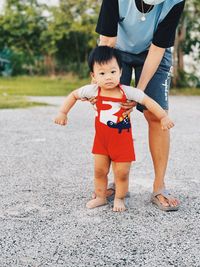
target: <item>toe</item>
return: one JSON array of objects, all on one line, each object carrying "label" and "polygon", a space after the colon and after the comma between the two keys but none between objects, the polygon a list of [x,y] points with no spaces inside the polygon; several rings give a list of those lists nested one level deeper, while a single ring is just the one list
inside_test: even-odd
[{"label": "toe", "polygon": [[89,201],[86,205],[86,208],[90,209],[91,207],[91,203]]},{"label": "toe", "polygon": [[116,212],[117,211],[115,206],[114,208],[113,206],[113,211]]},{"label": "toe", "polygon": [[163,206],[168,207],[169,205],[168,201],[162,196],[161,195],[157,197],[160,202]]},{"label": "toe", "polygon": [[174,204],[175,206],[179,206],[180,203],[179,202],[177,199],[175,199]]},{"label": "toe", "polygon": [[178,201],[174,198],[171,200],[170,201],[170,206],[176,207],[178,205]]},{"label": "toe", "polygon": [[173,207],[177,206],[176,202],[174,200],[172,203]]},{"label": "toe", "polygon": [[175,207],[180,205],[180,203],[177,199],[173,198],[169,200],[169,202],[170,206]]}]

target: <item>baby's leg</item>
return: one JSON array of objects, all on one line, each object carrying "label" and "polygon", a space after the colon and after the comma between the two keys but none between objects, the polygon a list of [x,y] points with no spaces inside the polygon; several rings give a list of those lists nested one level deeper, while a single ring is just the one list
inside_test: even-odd
[{"label": "baby's leg", "polygon": [[110,159],[108,156],[104,155],[95,154],[94,159],[95,167],[94,165],[94,170],[95,174],[94,181],[95,190],[96,198],[89,201],[86,205],[87,208],[95,208],[99,206],[103,205],[107,203],[106,197],[107,183],[108,181],[107,176],[109,172],[111,160]]},{"label": "baby's leg", "polygon": [[130,170],[131,162],[113,162],[113,168],[115,180],[116,189],[114,203],[113,211],[118,211],[120,212],[126,210],[125,202],[125,197],[128,191],[129,175]]}]

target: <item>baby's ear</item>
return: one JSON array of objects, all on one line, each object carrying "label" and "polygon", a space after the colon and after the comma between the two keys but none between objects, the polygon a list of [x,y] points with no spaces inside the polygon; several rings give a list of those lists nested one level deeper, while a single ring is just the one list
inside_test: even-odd
[{"label": "baby's ear", "polygon": [[95,76],[94,78],[94,73],[92,72],[90,72],[91,79],[92,79],[91,83],[96,83]]},{"label": "baby's ear", "polygon": [[94,78],[94,74],[95,73],[91,72],[90,73],[91,78]]}]

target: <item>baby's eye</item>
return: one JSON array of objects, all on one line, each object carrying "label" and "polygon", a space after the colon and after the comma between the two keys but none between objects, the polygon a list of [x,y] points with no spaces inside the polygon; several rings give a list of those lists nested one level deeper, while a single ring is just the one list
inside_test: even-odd
[{"label": "baby's eye", "polygon": [[113,74],[117,72],[114,70],[110,72]]},{"label": "baby's eye", "polygon": [[99,74],[103,76],[103,75],[106,73],[103,72],[99,73]]}]

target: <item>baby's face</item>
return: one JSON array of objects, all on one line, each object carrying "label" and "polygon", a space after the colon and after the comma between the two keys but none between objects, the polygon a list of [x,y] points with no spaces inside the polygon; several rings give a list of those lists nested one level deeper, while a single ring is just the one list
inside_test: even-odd
[{"label": "baby's face", "polygon": [[107,89],[112,89],[118,86],[120,80],[121,72],[121,71],[115,58],[112,58],[111,60],[104,64],[100,64],[102,65],[96,63],[94,64],[93,71],[92,75],[97,84],[102,88]]}]

